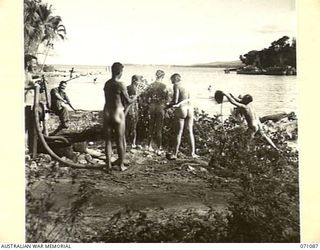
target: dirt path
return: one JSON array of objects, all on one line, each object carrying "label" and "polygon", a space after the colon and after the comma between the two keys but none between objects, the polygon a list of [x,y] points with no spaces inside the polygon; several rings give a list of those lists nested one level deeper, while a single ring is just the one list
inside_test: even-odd
[{"label": "dirt path", "polygon": [[[32,192],[36,197],[40,197],[45,193],[51,191],[51,195],[53,202],[53,206],[50,211],[56,211],[69,208],[74,201],[78,198],[77,193],[81,184],[86,183],[86,188],[91,192],[89,197],[84,206],[83,211],[89,216],[110,216],[120,210],[128,208],[135,210],[142,210],[146,209],[178,212],[183,209],[192,208],[201,211],[207,210],[211,206],[218,210],[223,209],[226,205],[229,194],[222,190],[218,190],[214,191],[207,180],[207,162],[202,160],[195,160],[185,157],[175,161],[169,161],[164,158],[151,153],[140,150],[132,150],[127,155],[131,165],[125,172],[113,171],[111,176],[101,171],[89,170],[71,170],[64,167],[60,168],[60,176],[48,176],[44,178],[37,179],[32,186]],[[50,185],[45,184],[52,178]]]}]

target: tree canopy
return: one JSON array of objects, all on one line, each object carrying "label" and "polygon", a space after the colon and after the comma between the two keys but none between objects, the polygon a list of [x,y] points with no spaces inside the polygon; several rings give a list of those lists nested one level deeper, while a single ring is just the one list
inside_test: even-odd
[{"label": "tree canopy", "polygon": [[290,66],[296,68],[296,41],[293,37],[290,44],[290,39],[288,36],[284,36],[277,40],[272,42],[270,46],[259,51],[255,50],[250,51],[243,55],[240,55],[240,60],[246,65],[251,65],[259,67],[257,68],[279,67],[283,67]]},{"label": "tree canopy", "polygon": [[59,39],[64,40],[66,36],[66,29],[62,22],[61,17],[53,15],[53,11],[52,6],[42,2],[41,0],[24,0],[24,43],[25,53],[34,55],[37,54],[40,44],[42,44],[47,47],[53,47],[53,41]]}]

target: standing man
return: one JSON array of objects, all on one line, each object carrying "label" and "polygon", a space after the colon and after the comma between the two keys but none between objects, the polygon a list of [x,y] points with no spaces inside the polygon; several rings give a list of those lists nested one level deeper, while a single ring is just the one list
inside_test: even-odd
[{"label": "standing man", "polygon": [[70,74],[70,80],[72,77],[74,72],[74,68],[73,66],[71,70],[69,70]]},{"label": "standing man", "polygon": [[150,96],[149,101],[150,105],[149,106],[150,125],[149,126],[149,151],[155,151],[152,147],[154,141],[156,145],[156,152],[159,156],[162,152],[162,131],[165,113],[166,102],[167,103],[169,99],[169,93],[165,84],[162,82],[165,75],[164,71],[160,70],[156,70],[156,81],[151,84],[148,91]]},{"label": "standing man", "polygon": [[194,159],[198,157],[195,153],[195,141],[193,131],[193,123],[194,111],[193,106],[191,102],[190,93],[188,89],[183,84],[181,80],[181,76],[176,73],[171,76],[171,82],[172,80],[174,94],[173,95],[173,107],[176,108],[175,113],[175,119],[178,124],[178,131],[176,135],[175,148],[174,154],[169,158],[172,160],[176,159],[177,157],[181,141],[184,125],[186,122],[191,146],[191,155]]},{"label": "standing man", "polygon": [[[128,105],[128,109],[126,117],[126,137],[127,139],[132,137],[132,143],[131,148],[136,148],[137,129],[137,125],[139,117],[139,102],[137,101],[133,103],[132,103],[130,107]],[[132,78],[131,85],[127,86],[127,91],[130,98],[137,96],[137,89],[140,82],[141,84],[141,78],[143,77],[137,75],[133,75]]]},{"label": "standing man", "polygon": [[61,81],[59,85],[59,87],[55,88],[52,89],[50,93],[51,97],[51,108],[54,113],[59,116],[60,121],[60,125],[54,133],[54,134],[58,132],[59,130],[63,129],[67,129],[69,126],[69,117],[68,110],[66,105],[70,106],[74,111],[76,111],[71,104],[69,99],[65,91],[67,85],[67,81]]},{"label": "standing man", "polygon": [[111,69],[112,73],[112,78],[106,82],[104,87],[105,103],[103,114],[103,124],[105,136],[105,147],[106,157],[107,171],[111,170],[112,138],[112,132],[115,131],[115,135],[117,147],[118,158],[114,163],[119,166],[122,171],[126,170],[124,163],[126,147],[125,138],[125,118],[124,107],[125,103],[122,102],[122,100],[129,104],[130,104],[136,100],[136,97],[132,98],[129,97],[126,87],[123,83],[119,81],[122,75],[123,69],[124,67],[121,63],[117,62],[112,65]]},{"label": "standing man", "polygon": [[25,112],[25,132],[26,152],[31,152],[33,145],[33,141],[32,139],[35,134],[33,120],[33,115],[34,95],[34,90],[35,86],[38,86],[38,81],[40,80],[40,76],[36,75],[36,73],[38,66],[37,57],[36,57],[32,55],[25,55],[25,79],[24,90]]}]

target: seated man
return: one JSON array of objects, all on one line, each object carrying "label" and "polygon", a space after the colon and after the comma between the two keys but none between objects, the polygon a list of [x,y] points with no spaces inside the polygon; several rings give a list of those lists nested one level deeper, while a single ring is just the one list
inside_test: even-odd
[{"label": "seated man", "polygon": [[60,130],[69,127],[68,122],[69,124],[69,117],[68,110],[66,106],[67,105],[71,107],[74,111],[76,111],[71,104],[69,99],[65,91],[67,83],[68,82],[62,81],[61,81],[59,85],[59,87],[55,88],[52,89],[50,93],[51,97],[51,108],[54,113],[59,116],[60,122],[60,124],[57,130]]},{"label": "seated man", "polygon": [[248,94],[244,96],[240,99],[235,97],[231,94],[227,94],[223,93],[231,104],[235,105],[239,110],[239,111],[244,117],[247,123],[248,127],[248,132],[250,141],[253,141],[252,140],[257,133],[260,133],[272,147],[278,151],[279,150],[272,141],[262,130],[262,125],[259,118],[256,114],[256,113],[252,104],[253,99],[251,95]]}]

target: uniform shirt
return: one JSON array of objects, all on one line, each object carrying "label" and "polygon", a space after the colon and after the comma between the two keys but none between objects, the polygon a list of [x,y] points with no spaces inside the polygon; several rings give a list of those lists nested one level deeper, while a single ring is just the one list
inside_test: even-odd
[{"label": "uniform shirt", "polygon": [[34,102],[34,80],[32,78],[32,74],[29,72],[25,72],[25,76],[24,91],[24,98],[25,106],[33,106]]},{"label": "uniform shirt", "polygon": [[57,88],[53,88],[50,92],[51,98],[51,109],[54,110],[59,110],[63,107],[62,106],[63,101],[62,101],[56,97],[57,92],[62,98],[68,102],[70,102],[68,97],[66,93],[58,87]]},{"label": "uniform shirt", "polygon": [[160,82],[154,82],[149,86],[149,90],[150,102],[154,104],[158,104],[163,106],[167,103],[169,96],[168,91],[165,84],[164,84]]}]

